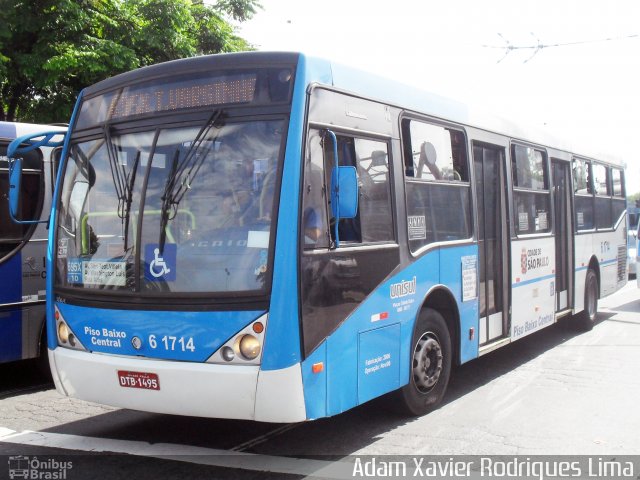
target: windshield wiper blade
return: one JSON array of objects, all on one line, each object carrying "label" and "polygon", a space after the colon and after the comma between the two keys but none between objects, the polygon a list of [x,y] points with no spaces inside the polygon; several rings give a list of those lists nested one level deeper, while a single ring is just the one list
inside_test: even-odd
[{"label": "windshield wiper blade", "polygon": [[[216,125],[220,119],[223,113],[223,109],[216,109],[212,113],[191,143],[187,151],[181,164],[178,167],[180,152],[177,148],[172,161],[171,169],[166,180],[164,192],[161,198],[162,201],[159,246],[160,255],[163,253],[166,240],[166,229],[169,220],[176,216],[169,215],[172,208],[177,213],[177,208],[184,195],[191,187],[190,182],[198,173],[206,157],[213,147],[216,138],[211,139],[211,145],[204,151],[200,151],[200,148],[207,137],[212,128],[218,128],[223,125]],[[179,184],[177,180],[182,177],[184,178]]]},{"label": "windshield wiper blade", "polygon": [[172,160],[171,169],[167,178],[167,182],[165,185],[165,189],[161,199],[162,200],[160,224],[159,252],[161,255],[164,251],[164,247],[166,240],[166,227],[167,227],[170,215],[170,210],[173,202],[171,192],[177,176],[176,175],[179,157],[179,151],[177,148]]},{"label": "windshield wiper blade", "polygon": [[126,174],[123,166],[121,171],[117,156],[112,140],[109,126],[106,123],[103,128],[105,140],[105,144],[107,151],[107,155],[109,162],[113,183],[118,201],[117,216],[122,219],[125,218],[126,186]]},{"label": "windshield wiper blade", "polygon": [[126,188],[124,228],[124,251],[127,252],[128,248],[129,223],[130,221],[130,212],[133,195],[133,185],[134,187],[139,162],[141,155],[141,151],[138,150],[135,157],[132,168],[126,180]]}]

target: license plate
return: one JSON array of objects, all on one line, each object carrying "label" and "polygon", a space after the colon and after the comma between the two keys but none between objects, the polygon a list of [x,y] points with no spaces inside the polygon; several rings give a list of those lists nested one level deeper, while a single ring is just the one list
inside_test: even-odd
[{"label": "license plate", "polygon": [[158,375],[154,373],[127,371],[118,371],[119,384],[123,387],[130,388],[135,388],[155,390],[160,390],[160,387]]}]

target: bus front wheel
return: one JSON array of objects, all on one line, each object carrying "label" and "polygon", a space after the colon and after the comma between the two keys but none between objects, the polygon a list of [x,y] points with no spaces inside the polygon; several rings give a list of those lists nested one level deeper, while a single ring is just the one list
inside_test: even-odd
[{"label": "bus front wheel", "polygon": [[587,272],[585,283],[585,287],[584,310],[578,314],[577,321],[577,325],[580,330],[587,331],[592,329],[596,321],[598,304],[598,281],[595,273],[591,268]]},{"label": "bus front wheel", "polygon": [[436,408],[442,399],[447,387],[451,370],[452,356],[451,336],[445,321],[440,313],[431,309],[426,309],[420,314],[413,332],[409,383],[399,390],[400,401],[399,406],[404,413],[416,416],[425,414]]}]

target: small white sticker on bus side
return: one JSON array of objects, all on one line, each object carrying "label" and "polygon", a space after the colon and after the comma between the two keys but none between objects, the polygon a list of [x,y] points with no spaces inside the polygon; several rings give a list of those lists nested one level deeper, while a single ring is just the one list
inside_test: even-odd
[{"label": "small white sticker on bus side", "polygon": [[462,301],[465,302],[477,298],[477,255],[471,255],[462,257],[461,256],[462,272]]}]

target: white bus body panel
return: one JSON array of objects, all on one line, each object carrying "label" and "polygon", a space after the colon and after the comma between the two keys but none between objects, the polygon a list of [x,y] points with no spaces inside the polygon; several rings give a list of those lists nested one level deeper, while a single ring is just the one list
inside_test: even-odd
[{"label": "white bus body panel", "polygon": [[[259,366],[205,364],[184,362],[172,362],[97,354],[67,349],[59,347],[49,353],[54,382],[59,393],[74,398],[129,409],[167,414],[276,422],[298,422],[306,419],[300,364],[278,371],[261,371]],[[120,387],[117,370],[154,373],[158,375],[160,390]]]},{"label": "white bus body panel", "polygon": [[511,250],[512,280],[512,318],[510,335],[512,340],[516,340],[547,326],[555,321],[555,241],[553,237],[547,236],[513,241]]},{"label": "white bus body panel", "polygon": [[593,256],[597,259],[600,276],[599,280],[600,298],[607,296],[617,291],[626,284],[628,275],[626,264],[626,240],[624,234],[624,222],[619,222],[615,230],[575,235],[575,299],[574,312],[581,312],[584,308],[584,293],[586,277],[590,261]]},{"label": "white bus body panel", "polygon": [[306,410],[302,382],[302,374],[300,364],[296,364],[290,367],[279,370],[263,370],[259,372],[255,406],[255,420],[267,422],[292,423],[306,420]]}]

